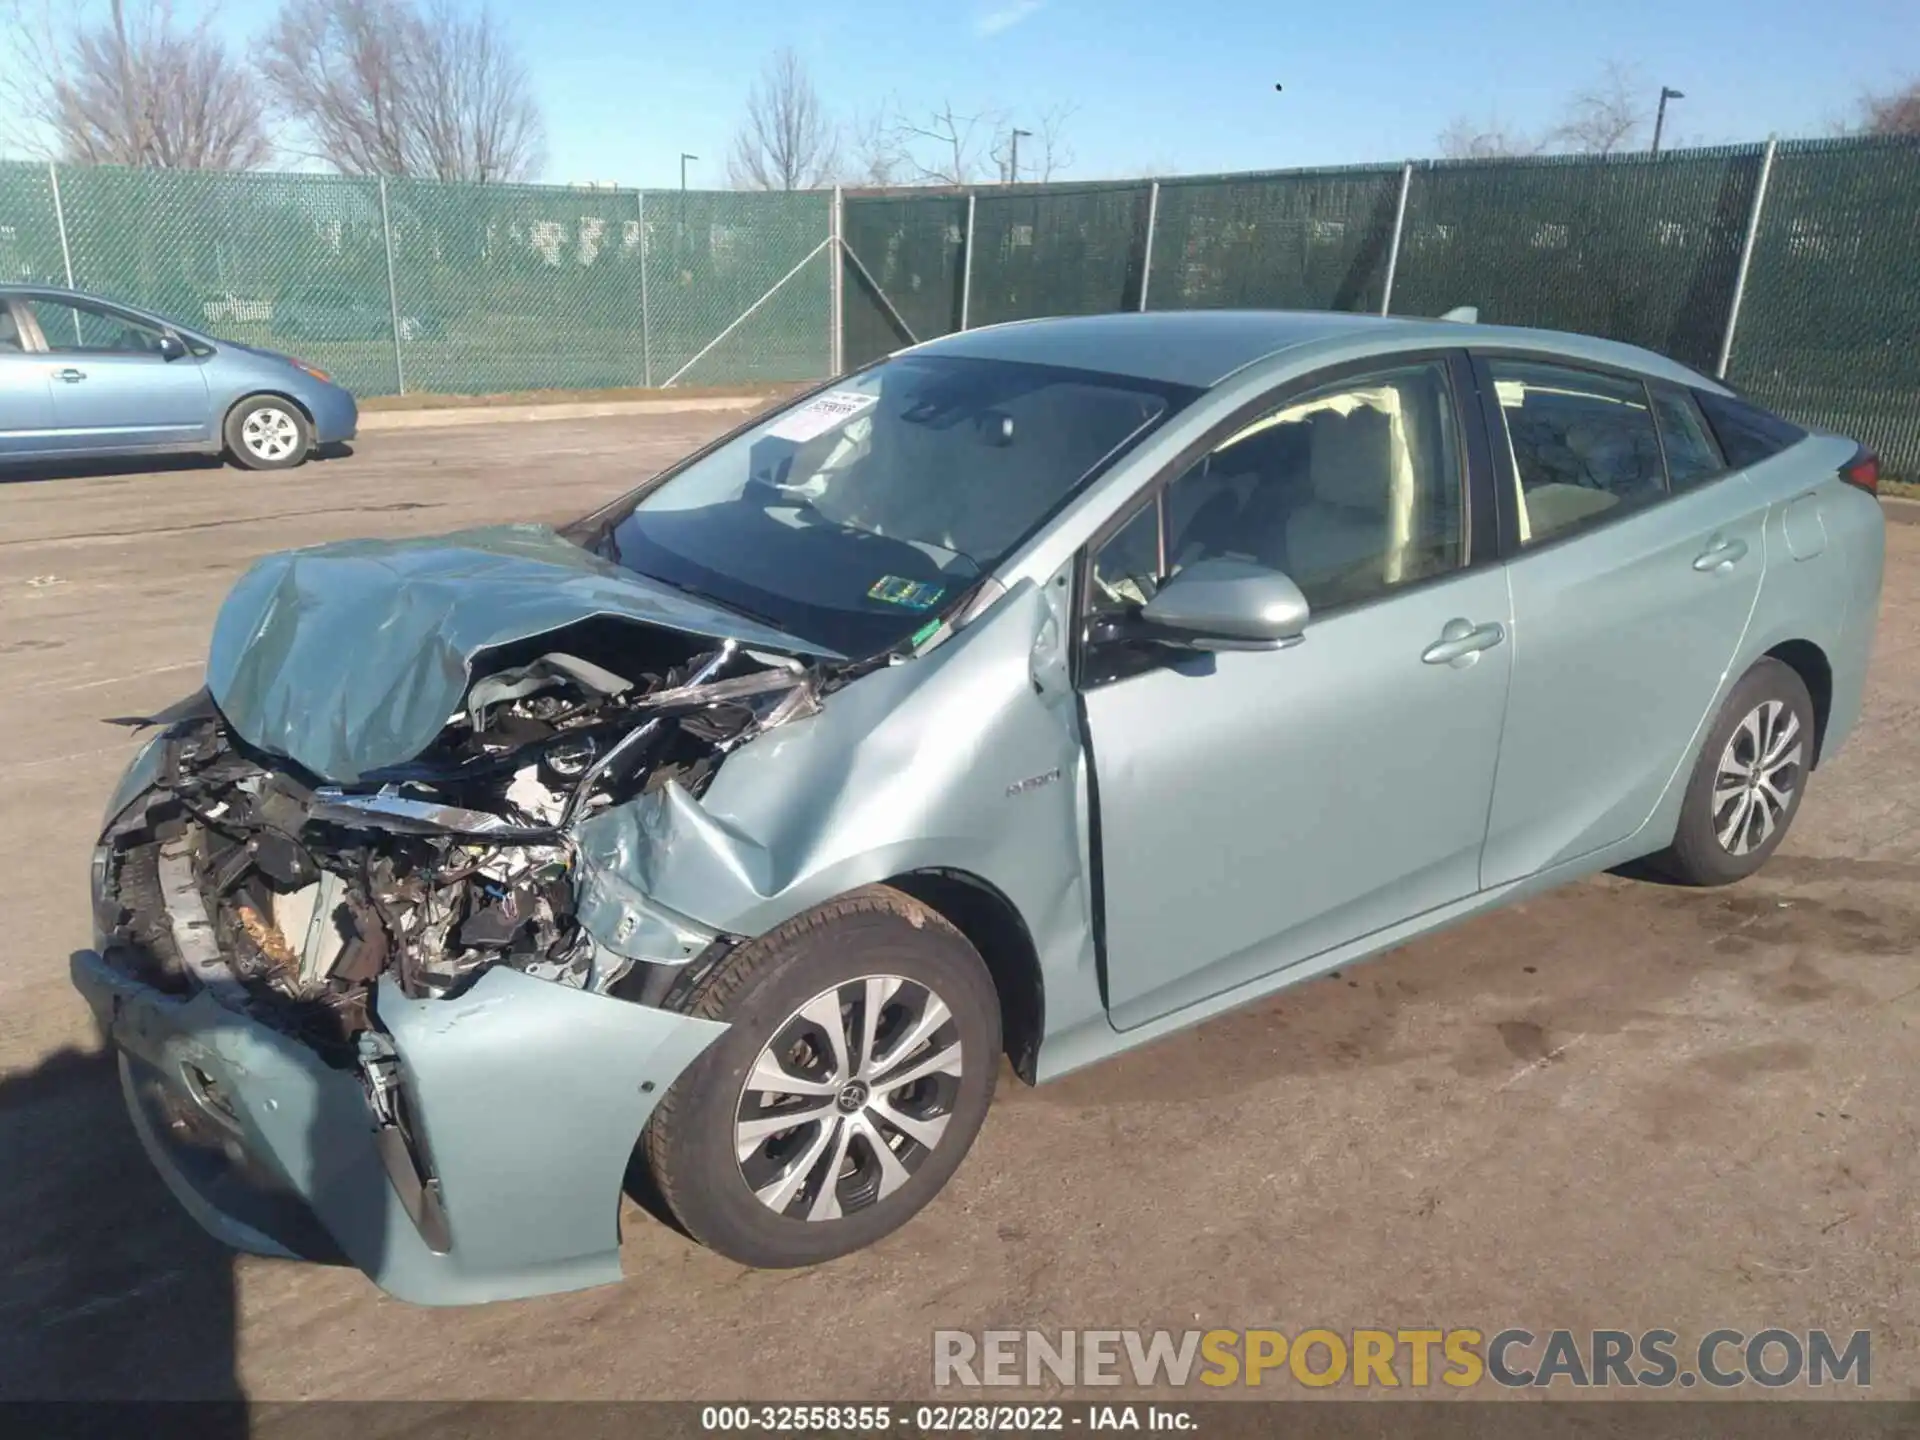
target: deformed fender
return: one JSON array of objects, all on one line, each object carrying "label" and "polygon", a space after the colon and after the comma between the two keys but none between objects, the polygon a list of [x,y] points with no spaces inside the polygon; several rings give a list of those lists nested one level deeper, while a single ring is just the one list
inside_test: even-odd
[{"label": "deformed fender", "polygon": [[[659,823],[653,807],[627,804],[582,825],[577,838],[576,919],[605,948],[627,959],[656,964],[684,964],[719,938],[719,932],[659,904],[636,881],[650,869],[645,860],[655,841]],[[693,805],[691,797],[675,787],[680,803]]]},{"label": "deformed fender", "polygon": [[[622,892],[714,932],[752,937],[857,886],[926,870],[965,872],[996,889],[1020,913],[1041,964],[1049,1030],[1100,1014],[1087,854],[1089,787],[1077,712],[1062,660],[1067,634],[1060,617],[1069,593],[1064,576],[1057,585],[1022,584],[974,623],[913,660],[871,672],[830,696],[819,713],[768,731],[728,755],[701,798],[672,782],[579,824],[579,846],[623,882]],[[597,940],[620,895],[584,875],[581,911]]]}]

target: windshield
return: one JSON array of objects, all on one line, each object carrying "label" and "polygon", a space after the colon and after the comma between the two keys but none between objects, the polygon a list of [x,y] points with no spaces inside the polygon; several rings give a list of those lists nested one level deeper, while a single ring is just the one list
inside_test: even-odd
[{"label": "windshield", "polygon": [[1085,482],[1192,396],[1190,390],[1109,374],[979,359],[909,354],[867,369],[750,429],[691,464],[600,525],[598,549],[611,560],[850,657],[866,657],[899,643],[950,610],[968,589],[1023,542]]}]

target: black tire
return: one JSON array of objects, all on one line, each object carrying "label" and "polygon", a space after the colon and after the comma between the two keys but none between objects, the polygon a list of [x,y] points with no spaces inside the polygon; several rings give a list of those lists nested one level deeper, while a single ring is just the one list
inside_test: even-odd
[{"label": "black tire", "polygon": [[[1757,871],[1780,844],[1797,813],[1815,755],[1816,734],[1814,705],[1802,679],[1788,664],[1763,657],[1734,686],[1708,734],[1689,782],[1673,844],[1650,862],[1659,872],[1683,884],[1705,887],[1728,885]],[[1757,741],[1763,728],[1780,751],[1767,788],[1748,795],[1744,811],[1738,798],[1715,805],[1715,791],[1737,790],[1737,770],[1721,770],[1737,733],[1741,738],[1731,757],[1736,768]],[[1785,792],[1785,806],[1773,805],[1771,795]],[[1731,828],[1735,836],[1730,845],[1721,838]]]},{"label": "black tire", "polygon": [[[904,1224],[939,1192],[963,1160],[988,1112],[1000,1059],[999,1003],[988,970],[970,943],[937,913],[890,887],[869,885],[796,918],[739,949],[702,978],[679,1009],[730,1024],[726,1034],[679,1077],[655,1112],[644,1137],[644,1155],[660,1196],[692,1237],[741,1264],[787,1269],[822,1262],[871,1244]],[[935,1138],[930,1147],[874,1119],[871,1108],[848,1111],[849,1090],[826,1091],[839,1077],[858,1073],[867,994],[887,994],[869,1051],[882,1063],[876,1079],[909,1073],[958,1042],[958,1076],[934,1074],[902,1087],[873,1086],[874,1102]],[[823,1088],[773,1106],[765,1089],[748,1090],[749,1076],[777,1037],[782,1039],[783,1073]],[[825,1002],[834,990],[844,1040],[853,1052],[845,1069],[835,1065],[824,1044],[830,1038],[797,1012]],[[738,1155],[736,1126],[784,1117],[793,1108],[813,1109],[819,1117],[766,1137],[747,1159]],[[938,1019],[924,995],[936,996],[950,1016],[920,1042],[908,1045],[920,1018]],[[831,1218],[811,1219],[836,1154],[847,1158],[832,1176]],[[756,1194],[756,1185],[772,1196],[790,1183],[799,1186],[778,1211]],[[871,1137],[884,1136],[896,1170],[877,1161]],[[871,992],[864,979],[883,976]]]},{"label": "black tire", "polygon": [[241,400],[230,409],[223,426],[223,437],[227,453],[238,466],[254,470],[280,470],[293,468],[305,462],[314,447],[311,423],[296,404],[278,395],[254,395]]}]

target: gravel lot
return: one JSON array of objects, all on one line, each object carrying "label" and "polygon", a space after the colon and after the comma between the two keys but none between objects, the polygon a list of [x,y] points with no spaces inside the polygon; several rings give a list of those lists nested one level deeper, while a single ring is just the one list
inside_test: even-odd
[{"label": "gravel lot", "polygon": [[754,1273],[704,1252],[630,1206],[624,1286],[470,1311],[422,1311],[385,1298],[354,1271],[234,1259],[199,1233],[148,1171],[65,969],[87,935],[83,874],[98,808],[134,741],[101,719],[153,709],[195,688],[216,604],[237,573],[261,552],[350,535],[418,533],[579,513],[724,427],[730,417],[701,414],[376,434],[351,454],[272,479],[198,463],[0,481],[0,853],[10,945],[0,987],[0,1397],[905,1397],[928,1392],[933,1327],[1418,1326],[1671,1328],[1692,1339],[1715,1327],[1873,1329],[1875,1396],[1920,1396],[1920,1320],[1904,1288],[1914,1260],[1920,1004],[1920,775],[1909,750],[1920,728],[1920,526],[1892,525],[1882,627],[1865,718],[1847,753],[1817,775],[1790,842],[1759,878],[1726,892],[1689,892],[1605,877],[1490,917],[1036,1091],[1009,1079],[957,1181],[920,1219],[876,1249],[809,1272]]}]

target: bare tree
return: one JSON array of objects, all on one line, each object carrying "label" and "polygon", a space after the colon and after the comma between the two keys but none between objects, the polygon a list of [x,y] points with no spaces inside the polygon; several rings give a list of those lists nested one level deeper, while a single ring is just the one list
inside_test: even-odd
[{"label": "bare tree", "polygon": [[958,113],[949,101],[920,120],[897,115],[892,126],[893,139],[904,159],[903,169],[908,178],[923,184],[962,186],[972,183],[983,168],[983,153],[991,152],[994,136],[1003,118],[994,112]]},{"label": "bare tree", "polygon": [[875,188],[890,188],[901,184],[911,172],[911,163],[899,131],[892,102],[884,102],[872,112],[856,114],[849,127],[849,150],[842,168],[842,178],[851,184]]},{"label": "bare tree", "polygon": [[749,92],[745,120],[735,136],[728,164],[729,176],[737,188],[786,191],[815,188],[830,182],[838,169],[839,135],[826,115],[802,61],[792,48],[781,48],[771,58]]},{"label": "bare tree", "polygon": [[1480,159],[1519,156],[1536,152],[1539,146],[1500,120],[1491,118],[1482,123],[1462,116],[1454,119],[1436,138],[1440,156],[1450,159]]},{"label": "bare tree", "polygon": [[308,154],[350,174],[389,174],[487,182],[527,179],[539,172],[544,128],[524,68],[490,9],[465,10],[452,0],[286,0],[263,44],[262,72],[275,103],[304,135]]},{"label": "bare tree", "polygon": [[28,16],[15,4],[7,20],[11,53],[0,61],[0,108],[9,118],[9,138],[32,153],[72,162],[183,169],[245,169],[263,164],[271,154],[261,93],[250,73],[230,60],[207,15],[190,27],[177,26],[168,0],[110,0],[105,15],[89,19],[74,10]]},{"label": "bare tree", "polygon": [[1920,135],[1920,79],[1914,79],[1897,89],[1881,94],[1868,94],[1861,100],[1859,129],[1869,134],[1888,135]]},{"label": "bare tree", "polygon": [[[1077,105],[1055,105],[1043,110],[1028,130],[1004,120],[999,124],[990,153],[1002,180],[1016,182],[1022,178],[1045,183],[1070,167],[1076,159],[1066,134],[1068,123],[1077,112]],[[1021,128],[1021,138],[1028,143],[1018,146],[1013,143],[1014,128]],[[1019,173],[1013,173],[1017,156]]]},{"label": "bare tree", "polygon": [[1642,93],[1645,87],[1636,68],[1610,60],[1595,83],[1572,96],[1560,122],[1548,133],[1548,140],[1581,152],[1604,155],[1629,147],[1647,122],[1647,106]]}]

